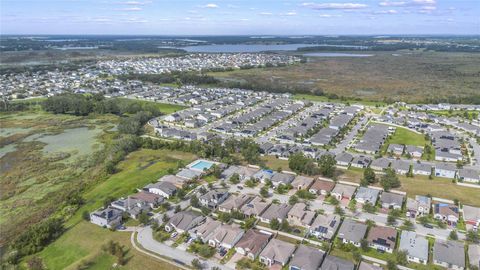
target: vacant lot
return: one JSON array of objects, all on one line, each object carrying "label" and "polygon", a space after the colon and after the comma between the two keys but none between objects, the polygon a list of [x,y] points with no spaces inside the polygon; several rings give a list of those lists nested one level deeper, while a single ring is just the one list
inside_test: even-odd
[{"label": "vacant lot", "polygon": [[60,238],[45,249],[39,254],[44,260],[49,269],[74,269],[81,261],[92,261],[94,269],[107,269],[101,267],[109,266],[114,262],[114,258],[101,252],[101,245],[111,240],[118,241],[129,249],[128,255],[133,257],[128,263],[126,269],[176,269],[164,263],[157,262],[135,251],[130,244],[130,234],[122,232],[112,232],[82,220],[81,215],[83,211],[91,211],[101,206],[104,200],[108,197],[118,198],[133,193],[135,189],[157,180],[161,176],[166,174],[169,168],[176,168],[181,164],[192,161],[196,157],[192,154],[174,151],[141,149],[130,154],[118,166],[119,172],[113,175],[103,182],[98,184],[84,194],[86,203],[67,224],[68,231]]},{"label": "vacant lot", "polygon": [[425,52],[386,52],[374,52],[375,56],[354,58],[342,57],[309,57],[307,63],[287,67],[241,70],[231,72],[209,73],[220,79],[258,84],[292,88],[306,90],[321,90],[326,93],[353,98],[381,101],[388,99],[414,102],[432,98],[464,95],[479,94],[476,87],[480,82],[480,54]]}]

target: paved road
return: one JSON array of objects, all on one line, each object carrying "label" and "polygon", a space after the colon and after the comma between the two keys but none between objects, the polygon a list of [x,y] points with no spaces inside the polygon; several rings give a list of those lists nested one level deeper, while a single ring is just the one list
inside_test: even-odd
[{"label": "paved road", "polygon": [[217,267],[223,270],[231,270],[233,269],[223,265],[215,262],[211,260],[206,261],[197,256],[177,248],[173,248],[165,244],[159,242],[153,239],[152,230],[149,226],[138,230],[137,239],[138,243],[145,249],[154,253],[177,260],[186,264],[190,264],[192,260],[196,258],[202,261],[205,269],[210,269],[213,267]]}]

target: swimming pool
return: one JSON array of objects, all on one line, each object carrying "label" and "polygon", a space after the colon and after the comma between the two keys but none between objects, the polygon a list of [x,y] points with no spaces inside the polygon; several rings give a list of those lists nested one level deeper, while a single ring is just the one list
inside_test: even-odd
[{"label": "swimming pool", "polygon": [[213,165],[215,163],[207,161],[203,160],[200,160],[191,165],[190,168],[191,169],[202,171],[204,171],[206,168],[207,170],[210,169]]}]

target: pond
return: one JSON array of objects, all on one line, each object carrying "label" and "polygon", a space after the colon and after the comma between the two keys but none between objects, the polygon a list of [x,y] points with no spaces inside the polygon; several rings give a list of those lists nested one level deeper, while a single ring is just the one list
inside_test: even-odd
[{"label": "pond", "polygon": [[317,53],[307,53],[303,54],[303,56],[316,57],[368,57],[375,56],[372,54],[365,54],[347,53],[339,53],[319,52]]},{"label": "pond", "polygon": [[210,45],[204,45],[194,46],[180,47],[177,49],[182,49],[188,52],[193,52],[216,53],[248,53],[268,51],[294,51],[299,48],[313,46],[315,46],[311,44],[214,44]]}]

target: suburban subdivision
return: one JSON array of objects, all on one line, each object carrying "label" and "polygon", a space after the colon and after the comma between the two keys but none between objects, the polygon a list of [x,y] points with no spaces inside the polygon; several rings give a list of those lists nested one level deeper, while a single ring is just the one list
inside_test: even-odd
[{"label": "suburban subdivision", "polygon": [[[406,102],[400,96],[390,99],[386,89],[382,99],[342,95],[320,89],[305,89],[296,82],[278,87],[276,71],[311,69],[321,61],[297,48],[293,50],[197,51],[182,51],[186,47],[217,46],[231,41],[234,37],[196,39],[172,37],[159,40],[139,37],[124,44],[120,37],[90,40],[84,44],[78,39],[47,39],[40,49],[41,39],[9,36],[0,50],[6,50],[20,59],[34,57],[36,50],[79,50],[77,46],[88,45],[103,51],[90,58],[84,48],[72,56],[76,61],[59,60],[49,64],[0,66],[0,182],[2,186],[0,213],[2,269],[135,269],[372,270],[478,269],[480,265],[480,104],[475,95],[453,95],[437,103],[433,97]],[[335,41],[338,51],[354,48],[391,59],[416,54],[424,62],[424,54],[435,54],[432,43],[446,50],[470,51],[478,48],[462,39],[441,39],[405,36],[399,49],[387,47],[398,41],[384,37],[351,37],[341,41],[336,37],[322,37],[302,50],[309,51]],[[254,38],[256,46],[293,45],[293,37],[282,37],[277,44],[262,44],[264,38],[238,36],[234,46],[251,46]],[[246,71],[269,77],[260,83],[250,82]],[[371,56],[356,56],[348,61],[383,62]],[[478,67],[465,65],[454,72],[476,74]],[[141,46],[145,51],[133,53],[116,47]],[[446,67],[421,63],[428,69],[442,70]],[[475,85],[478,78],[473,75],[464,84]],[[320,78],[302,78],[303,84],[307,80],[324,80]]]}]

